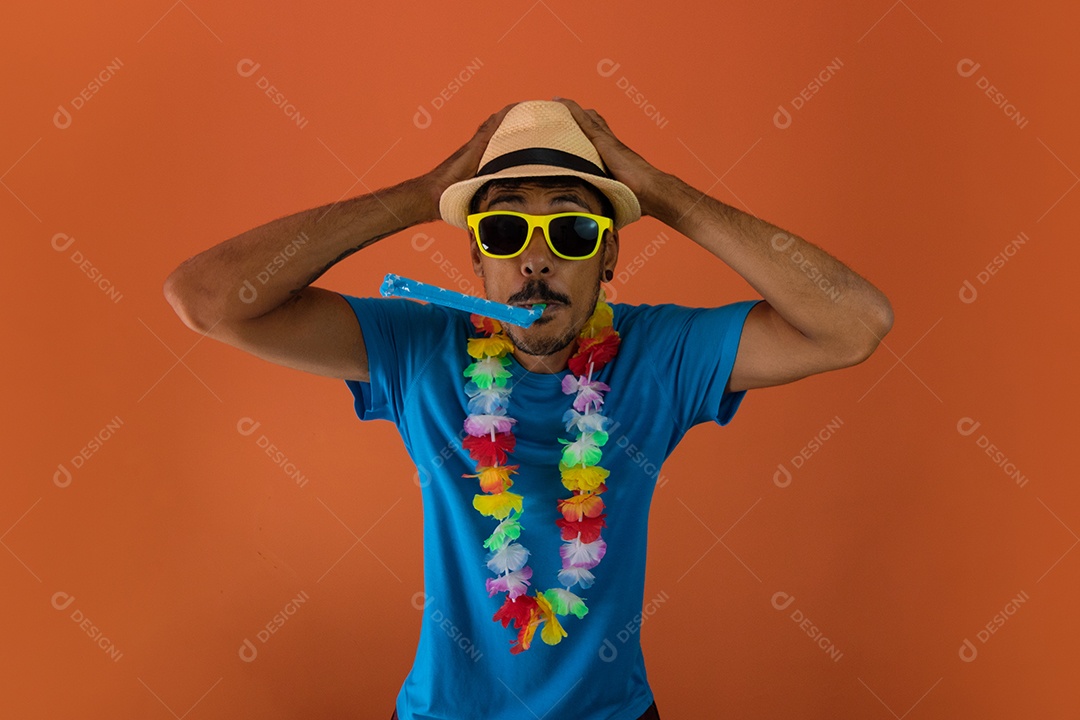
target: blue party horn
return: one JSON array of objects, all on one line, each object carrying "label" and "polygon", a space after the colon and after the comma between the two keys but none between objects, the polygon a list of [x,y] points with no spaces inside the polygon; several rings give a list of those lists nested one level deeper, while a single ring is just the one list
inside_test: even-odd
[{"label": "blue party horn", "polygon": [[393,296],[414,299],[473,313],[524,328],[531,326],[542,314],[546,304],[542,303],[534,304],[531,309],[496,302],[468,295],[388,273],[380,286],[380,293],[384,298]]}]

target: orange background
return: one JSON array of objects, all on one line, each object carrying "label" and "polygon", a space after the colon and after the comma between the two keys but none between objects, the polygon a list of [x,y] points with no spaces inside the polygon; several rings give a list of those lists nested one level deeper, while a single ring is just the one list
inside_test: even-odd
[{"label": "orange background", "polygon": [[[275,366],[191,332],[161,295],[164,278],[183,260],[258,224],[425,173],[465,142],[482,120],[510,101],[563,95],[601,112],[620,139],[667,173],[818,244],[884,290],[895,309],[895,327],[873,357],[859,366],[748,394],[732,425],[695,427],[666,464],[653,506],[646,600],[661,598],[640,630],[650,679],[663,717],[1076,718],[1080,498],[1074,477],[1076,303],[1078,184],[1076,11],[1027,3],[759,3],[754,7],[548,0],[416,7],[413,3],[180,3],[35,4],[1,9],[6,63],[0,213],[13,240],[0,272],[10,294],[5,312],[7,400],[3,436],[9,459],[0,516],[3,617],[0,716],[15,718],[387,718],[412,659],[421,618],[421,511],[413,467],[390,423],[357,421],[345,383]],[[758,296],[736,272],[650,217],[623,231],[621,270],[665,229],[671,239],[615,290],[619,301],[713,306]],[[449,286],[433,252],[469,274],[463,233],[439,222],[419,228],[436,242],[417,252],[408,230],[340,263],[315,284],[356,295],[374,295],[386,271]],[[76,250],[123,295],[114,303],[72,259]],[[262,76],[307,120],[300,128],[257,86]],[[264,643],[256,634],[301,593],[308,599]],[[977,277],[1021,232],[1029,239],[984,284]],[[841,68],[796,111],[791,101],[837,58]],[[798,468],[791,459],[837,417],[843,424]],[[978,85],[994,84],[1028,122],[1019,128]],[[273,443],[308,480],[299,487],[259,445]],[[112,420],[120,428],[77,468],[72,459]],[[992,442],[1028,480],[1019,487],[982,447]],[[71,101],[116,59],[119,69],[76,109]],[[834,660],[796,622],[805,615],[842,655]],[[477,59],[479,66],[438,109],[431,101]],[[666,122],[662,128],[621,87],[632,84]],[[84,616],[109,639],[115,660],[76,622]],[[983,642],[977,634],[1007,607],[1016,611]],[[247,639],[259,652],[250,663],[238,656]],[[967,78],[956,69],[967,58],[981,66]],[[248,78],[236,69],[245,58],[260,65]],[[964,417],[981,424],[970,436],[957,430]],[[792,115],[790,127],[773,123],[781,105]],[[773,480],[782,464],[793,473],[786,487]],[[960,299],[965,280],[978,291],[973,303]],[[413,122],[422,105],[432,117],[426,129]],[[959,656],[966,639],[978,652],[970,663]],[[237,431],[245,417],[260,425],[250,436]],[[71,120],[63,129],[54,120],[63,105]]]}]

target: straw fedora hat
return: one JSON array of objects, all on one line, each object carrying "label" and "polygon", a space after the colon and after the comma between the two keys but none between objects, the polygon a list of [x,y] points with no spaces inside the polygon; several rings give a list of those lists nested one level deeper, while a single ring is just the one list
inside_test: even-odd
[{"label": "straw fedora hat", "polygon": [[558,101],[535,100],[520,102],[510,109],[488,143],[475,177],[455,183],[446,188],[440,198],[440,212],[443,220],[449,224],[467,230],[466,218],[470,201],[477,190],[485,183],[493,179],[538,176],[576,176],[593,185],[610,200],[615,211],[614,226],[618,229],[641,218],[640,203],[629,187],[613,178],[606,169],[596,149],[578,125],[567,107]]}]

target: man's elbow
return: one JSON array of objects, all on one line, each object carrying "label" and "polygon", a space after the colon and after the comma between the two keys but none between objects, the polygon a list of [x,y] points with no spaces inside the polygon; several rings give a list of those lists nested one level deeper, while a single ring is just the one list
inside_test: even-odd
[{"label": "man's elbow", "polygon": [[207,327],[193,310],[192,304],[188,301],[186,293],[182,291],[183,286],[180,281],[178,275],[175,271],[166,280],[163,286],[163,294],[170,306],[188,328],[200,333],[206,333]]},{"label": "man's elbow", "polygon": [[863,342],[856,344],[849,353],[847,359],[849,365],[855,365],[864,362],[876,351],[885,335],[889,333],[893,326],[894,318],[892,307],[888,300],[882,296],[882,302],[876,306],[873,313],[866,319],[862,319],[861,324],[866,327],[863,336]]}]

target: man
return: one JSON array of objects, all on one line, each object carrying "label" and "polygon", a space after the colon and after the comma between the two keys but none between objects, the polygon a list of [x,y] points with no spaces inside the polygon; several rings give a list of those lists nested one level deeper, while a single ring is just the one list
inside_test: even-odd
[{"label": "man", "polygon": [[[359,418],[394,421],[423,479],[425,611],[415,663],[399,694],[394,715],[401,719],[555,717],[609,720],[659,718],[637,636],[618,634],[642,609],[648,512],[658,468],[690,427],[707,421],[728,424],[747,391],[859,363],[868,357],[892,325],[891,308],[883,293],[813,244],[704,195],[670,174],[659,171],[616,139],[601,116],[571,100],[511,104],[489,118],[465,146],[428,174],[371,195],[281,218],[229,240],[185,262],[167,280],[164,293],[188,327],[276,363],[347,381]],[[333,264],[379,239],[438,218],[468,231],[471,261],[489,299],[513,305],[547,304],[540,319],[527,329],[494,322],[437,305],[344,295],[309,285]],[[600,287],[616,270],[620,229],[643,215],[654,216],[735,268],[763,297],[714,308],[608,304]],[[260,288],[249,283],[301,231],[309,240]],[[447,618],[456,630],[448,633],[434,618]]]}]

